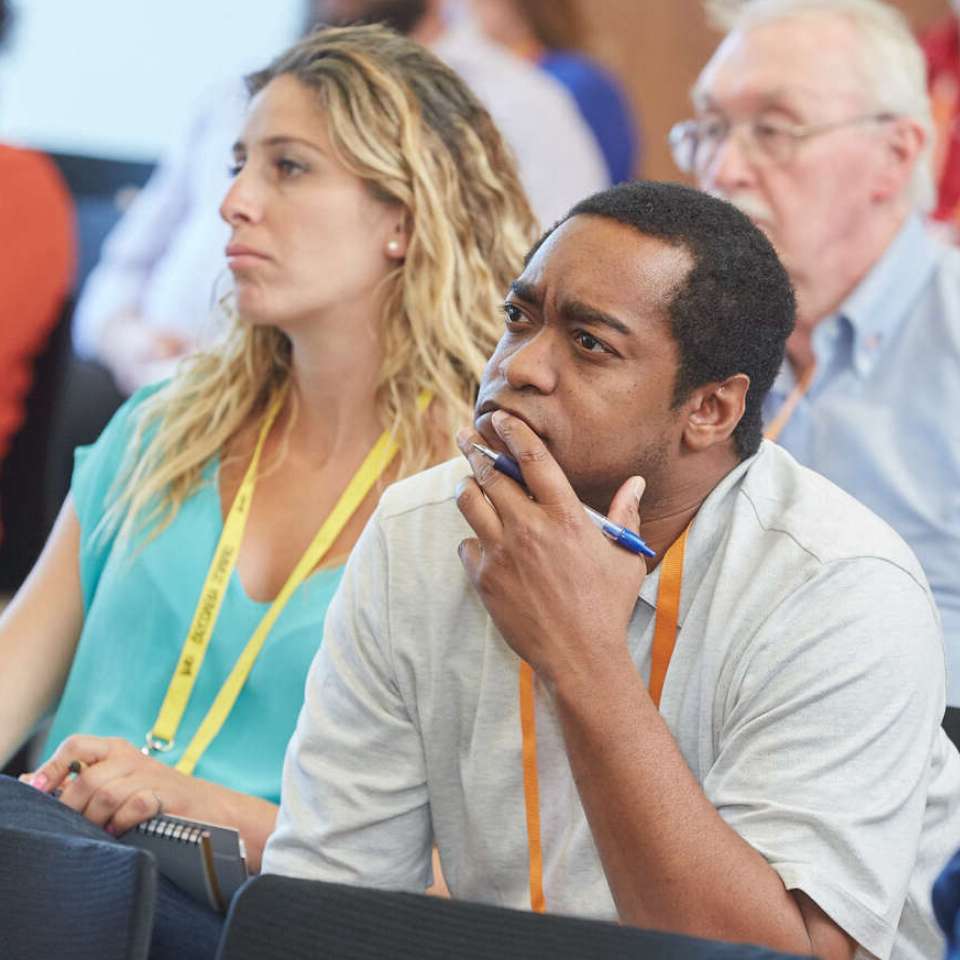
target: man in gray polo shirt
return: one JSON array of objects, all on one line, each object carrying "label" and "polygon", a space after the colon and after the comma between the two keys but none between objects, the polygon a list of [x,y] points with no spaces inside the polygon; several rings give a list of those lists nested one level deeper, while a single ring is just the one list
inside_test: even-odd
[{"label": "man in gray polo shirt", "polygon": [[[760,437],[762,403],[781,361],[794,310],[790,285],[767,239],[733,206],[674,184],[625,184],[585,200],[535,248],[505,303],[505,331],[480,386],[475,427],[457,438],[469,460],[444,465],[390,488],[354,551],[308,682],[305,706],[286,760],[280,817],[263,859],[266,871],[391,888],[423,889],[429,881],[431,843],[437,844],[451,893],[467,899],[588,916],[826,956],[931,957],[943,950],[928,904],[933,877],[960,841],[960,758],[939,729],[944,700],[943,647],[935,608],[917,560],[893,531],[850,497]],[[641,534],[657,556],[648,562],[613,544],[588,520],[577,499]],[[475,441],[511,454],[520,464],[529,494],[472,447]]]}]

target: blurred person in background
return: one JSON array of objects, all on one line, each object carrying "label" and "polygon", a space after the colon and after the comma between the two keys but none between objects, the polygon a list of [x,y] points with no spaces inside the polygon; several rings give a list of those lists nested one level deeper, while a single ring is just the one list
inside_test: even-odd
[{"label": "blurred person in background", "polygon": [[[161,161],[152,178],[105,243],[101,260],[83,289],[74,320],[74,346],[79,357],[105,365],[122,395],[164,376],[211,331],[215,302],[229,285],[220,256],[227,235],[215,211],[226,184],[229,148],[242,121],[243,96],[238,84],[215,89],[202,101],[185,132]],[[516,157],[522,182],[541,223],[550,224],[576,200],[607,184],[608,178],[600,150],[563,86],[484,38],[461,18],[447,16],[445,0],[312,0],[307,5],[306,25],[382,22],[424,44],[461,75],[490,111]]]},{"label": "blurred person in background", "polygon": [[772,239],[798,293],[798,323],[787,344],[787,360],[764,408],[767,435],[878,513],[909,543],[921,561],[942,615],[947,661],[947,704],[960,707],[960,436],[953,411],[960,409],[960,252],[935,241],[923,224],[936,196],[930,168],[931,119],[923,55],[901,13],[881,0],[752,0],[736,13],[727,35],[693,87],[695,118],[675,127],[671,137],[678,166],[694,174],[702,188],[739,206]]},{"label": "blurred person in background", "polygon": [[583,43],[584,27],[579,4],[573,0],[471,0],[470,8],[479,26],[490,38],[537,65],[561,83],[569,90],[602,150],[610,182],[617,183],[634,178],[642,164],[642,142],[627,98],[619,83],[609,72],[579,50]]},{"label": "blurred person in background", "polygon": [[934,219],[946,225],[948,238],[956,242],[960,228],[960,22],[957,15],[960,0],[951,0],[952,10],[945,18],[928,29],[921,37],[920,41],[926,58],[935,134],[933,164],[938,193],[933,215]]},{"label": "blurred person in background", "polygon": [[935,915],[946,937],[947,947],[945,960],[960,960],[960,852],[956,852],[938,878],[934,886],[932,899]]},{"label": "blurred person in background", "polygon": [[[25,417],[24,403],[32,383],[34,361],[46,344],[72,291],[76,259],[73,204],[64,181],[52,161],[40,153],[0,143],[0,230],[2,234],[2,255],[0,259],[0,310],[2,314],[2,334],[0,338],[0,464]],[[6,40],[12,14],[6,0],[0,0],[0,49]]]},{"label": "blurred person in background", "polygon": [[[72,488],[44,554],[0,622],[0,760],[16,749],[48,710],[56,710],[42,762],[23,784],[0,780],[0,821],[107,837],[164,812],[238,827],[254,870],[275,820],[284,750],[294,728],[307,672],[347,556],[386,484],[452,455],[454,427],[469,417],[479,377],[501,327],[497,306],[537,229],[508,151],[489,115],[456,74],[423,47],[378,26],[322,30],[308,36],[248,81],[253,100],[235,151],[234,179],[220,209],[231,233],[226,253],[235,284],[226,339],[182,364],[171,381],[135,393],[92,447],[79,452]],[[223,706],[228,676],[239,676],[240,692]],[[67,778],[72,761],[86,765],[79,777]],[[60,802],[45,796],[62,787]]]}]

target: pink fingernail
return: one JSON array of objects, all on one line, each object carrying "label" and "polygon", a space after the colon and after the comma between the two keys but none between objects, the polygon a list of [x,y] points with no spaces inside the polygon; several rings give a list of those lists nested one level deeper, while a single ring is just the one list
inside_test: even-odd
[{"label": "pink fingernail", "polygon": [[46,790],[49,782],[47,776],[41,773],[34,776],[31,782],[31,786],[42,792]]},{"label": "pink fingernail", "polygon": [[105,828],[106,832],[107,832],[112,836],[116,836],[116,828],[112,824],[108,824]]}]

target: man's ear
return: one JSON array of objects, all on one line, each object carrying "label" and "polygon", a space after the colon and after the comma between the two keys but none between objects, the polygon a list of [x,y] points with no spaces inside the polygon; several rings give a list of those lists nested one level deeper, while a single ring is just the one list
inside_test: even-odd
[{"label": "man's ear", "polygon": [[927,139],[926,131],[920,123],[909,117],[898,117],[885,123],[882,153],[883,162],[874,176],[873,199],[881,201],[895,200],[904,194]]},{"label": "man's ear", "polygon": [[728,442],[744,413],[746,397],[750,384],[749,376],[739,372],[723,381],[710,383],[694,389],[684,404],[685,416],[683,439],[685,446],[693,452],[702,452],[713,446]]}]

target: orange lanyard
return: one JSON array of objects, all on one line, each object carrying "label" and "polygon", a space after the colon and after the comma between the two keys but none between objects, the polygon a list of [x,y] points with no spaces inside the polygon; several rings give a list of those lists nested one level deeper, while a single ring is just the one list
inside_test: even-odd
[{"label": "orange lanyard", "polygon": [[816,370],[816,364],[811,364],[796,383],[780,408],[776,416],[764,433],[765,439],[776,442],[792,416],[798,404],[808,391],[814,378]]},{"label": "orange lanyard", "polygon": [[[535,718],[534,674],[529,664],[521,659],[519,669],[519,697],[522,740],[522,756],[525,808],[529,858],[529,881],[531,908],[534,912],[545,913],[546,903],[543,888],[543,870]],[[689,525],[667,551],[661,563],[660,581],[658,587],[652,646],[649,692],[654,704],[659,708],[663,685],[675,646],[678,620],[685,546],[689,530]]]}]

